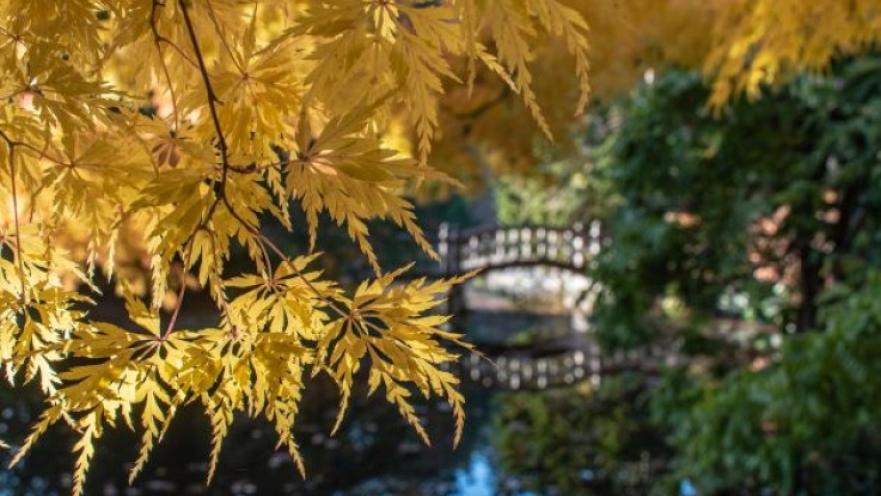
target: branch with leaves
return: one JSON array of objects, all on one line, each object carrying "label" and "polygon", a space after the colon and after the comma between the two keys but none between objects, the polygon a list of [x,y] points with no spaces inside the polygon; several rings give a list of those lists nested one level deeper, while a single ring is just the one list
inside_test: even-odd
[{"label": "branch with leaves", "polygon": [[[0,108],[0,188],[11,195],[11,215],[0,214],[0,356],[10,385],[37,380],[46,398],[46,408],[11,462],[18,463],[49,428],[62,422],[76,431],[73,493],[83,494],[92,457],[106,428],[123,425],[138,433],[141,447],[129,473],[133,481],[183,405],[198,404],[210,420],[212,435],[208,481],[215,475],[223,442],[237,413],[267,419],[304,477],[306,469],[294,436],[300,398],[311,376],[327,373],[340,387],[340,411],[332,431],[341,428],[359,370],[365,373],[369,394],[381,391],[426,443],[430,441],[415,412],[415,395],[448,401],[456,424],[455,443],[461,438],[466,414],[458,379],[445,368],[471,347],[436,311],[450,289],[474,274],[446,280],[400,280],[407,267],[384,274],[367,227],[370,221],[387,220],[406,230],[423,252],[437,257],[418,224],[409,195],[418,185],[457,182],[429,166],[430,151],[440,129],[439,102],[448,85],[473,78],[479,63],[498,75],[512,94],[520,95],[540,128],[547,128],[531,86],[532,44],[540,38],[561,37],[574,59],[583,102],[587,96],[586,26],[576,12],[556,0],[419,2],[363,1],[99,0],[34,2],[0,1],[0,95],[7,95]],[[319,216],[326,215],[355,242],[377,274],[349,292],[316,270]],[[93,320],[88,313],[101,274],[124,300],[131,325]],[[180,330],[186,293],[191,287],[206,290],[217,307],[218,325]],[[267,220],[292,230],[291,203],[304,211],[309,250],[295,255],[264,233]],[[231,252],[242,247],[254,269],[237,272],[227,267]],[[455,74],[456,60],[468,60],[470,76]]]}]

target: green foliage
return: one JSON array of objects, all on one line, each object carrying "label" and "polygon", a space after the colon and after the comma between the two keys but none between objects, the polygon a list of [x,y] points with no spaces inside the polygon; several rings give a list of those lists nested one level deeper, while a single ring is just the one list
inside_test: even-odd
[{"label": "green foliage", "polygon": [[[705,108],[707,89],[696,75],[674,72],[638,90],[633,97],[611,108],[606,119],[622,121],[603,142],[595,175],[616,205],[608,220],[614,249],[604,250],[594,274],[605,288],[595,315],[606,346],[635,346],[664,326],[704,327],[707,320],[721,315],[805,330],[813,324],[822,281],[838,281],[859,273],[877,260],[880,188],[877,150],[881,149],[880,58],[868,56],[839,64],[831,77],[804,77],[776,91],[760,103],[740,101],[716,117]],[[662,308],[665,301],[680,308],[674,315]]]},{"label": "green foliage", "polygon": [[499,220],[502,224],[515,225],[529,224],[547,226],[569,226],[575,220],[582,216],[582,205],[581,198],[588,192],[589,184],[587,174],[576,165],[565,161],[544,166],[538,174],[527,176],[519,175],[503,176],[493,184]]},{"label": "green foliage", "polygon": [[873,271],[861,289],[840,286],[829,292],[826,299],[835,301],[823,311],[820,331],[788,339],[774,364],[757,372],[743,369],[720,380],[700,380],[690,383],[689,378],[678,374],[671,375],[656,397],[655,414],[673,433],[672,439],[678,453],[675,469],[675,478],[688,478],[708,494],[739,487],[754,492],[762,488],[772,488],[782,493],[798,490],[824,494],[875,494],[881,487],[881,428],[881,363],[877,359],[881,351],[881,274]]},{"label": "green foliage", "polygon": [[[705,106],[710,91],[697,74],[672,71],[594,114],[583,161],[549,166],[550,175],[560,180],[553,194],[539,197],[527,189],[516,203],[508,192],[499,198],[517,215],[555,216],[550,197],[583,194],[573,215],[601,216],[610,238],[591,271],[601,291],[592,319],[604,349],[635,348],[660,339],[675,343],[685,366],[664,370],[660,383],[640,372],[632,379],[649,386],[636,397],[616,396],[627,404],[602,409],[603,395],[615,390],[615,381],[602,385],[607,392],[592,396],[572,394],[524,395],[507,400],[501,417],[513,425],[500,436],[503,461],[538,487],[555,487],[565,494],[588,490],[577,474],[583,467],[607,467],[602,460],[633,460],[625,448],[637,432],[643,447],[661,458],[664,474],[650,488],[658,494],[675,493],[686,480],[702,494],[876,494],[881,488],[881,371],[878,364],[881,341],[881,56],[871,54],[836,61],[828,76],[803,76],[769,92],[761,102],[736,101],[717,114]],[[588,176],[584,188],[566,179],[578,174]]]},{"label": "green foliage", "polygon": [[[800,78],[772,92],[761,102],[738,101],[717,116],[706,109],[707,88],[697,76],[672,72],[610,109],[607,119],[622,122],[603,142],[595,177],[612,196],[610,248],[601,254],[594,275],[603,287],[594,319],[605,347],[633,347],[671,333],[678,338],[688,367],[668,371],[662,384],[652,392],[655,427],[671,434],[672,471],[663,487],[671,488],[687,478],[704,494],[735,492],[870,494],[878,491],[881,440],[877,357],[881,347],[881,280],[878,276],[881,223],[881,58],[873,54],[837,62],[830,76]],[[722,320],[734,325],[734,331],[723,331]]]}]

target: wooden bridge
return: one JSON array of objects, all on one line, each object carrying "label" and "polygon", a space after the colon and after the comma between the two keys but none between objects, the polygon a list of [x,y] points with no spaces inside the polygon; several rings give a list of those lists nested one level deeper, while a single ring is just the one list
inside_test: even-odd
[{"label": "wooden bridge", "polygon": [[[484,273],[512,268],[535,267],[553,267],[577,273],[584,273],[589,263],[600,251],[602,244],[602,227],[599,221],[593,221],[587,224],[576,224],[569,228],[528,225],[516,226],[487,226],[461,230],[452,227],[448,224],[442,224],[437,235],[437,251],[441,259],[441,264],[432,264],[431,268],[416,271],[435,277],[448,277],[460,275],[473,270],[479,270]],[[464,298],[462,286],[456,286],[448,297],[447,313],[461,317],[469,311]]]},{"label": "wooden bridge", "polygon": [[487,271],[513,267],[542,266],[557,267],[582,273],[592,257],[599,253],[602,243],[602,226],[597,220],[586,225],[578,223],[570,228],[558,228],[527,225],[514,227],[496,226],[459,230],[443,223],[438,234],[438,253],[441,257],[440,272],[444,274],[455,275],[476,269]]},{"label": "wooden bridge", "polygon": [[[562,386],[585,380],[598,383],[603,376],[626,370],[651,368],[666,358],[662,349],[641,350],[604,356],[587,328],[572,327],[566,335],[542,342],[513,345],[494,343],[477,343],[478,352],[467,355],[449,368],[465,380],[493,389],[541,389]],[[436,239],[437,250],[442,262],[421,273],[435,277],[450,277],[477,269],[484,273],[514,268],[533,267],[549,267],[584,274],[595,256],[600,253],[603,245],[603,228],[598,221],[563,228],[529,225],[483,227],[461,230],[442,224]],[[463,322],[469,311],[463,286],[456,286],[449,295],[447,312],[455,316],[454,326],[467,329]],[[583,314],[581,321],[588,321]]]}]

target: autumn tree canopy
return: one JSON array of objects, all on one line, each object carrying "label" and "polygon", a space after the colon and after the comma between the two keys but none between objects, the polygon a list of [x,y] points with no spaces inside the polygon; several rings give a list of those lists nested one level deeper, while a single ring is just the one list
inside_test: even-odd
[{"label": "autumn tree canopy", "polygon": [[[592,79],[604,91],[621,90],[643,69],[669,63],[703,66],[716,83],[709,103],[717,107],[800,69],[821,69],[835,53],[858,50],[878,39],[881,28],[879,8],[872,0],[814,2],[758,0],[690,0],[601,2],[549,0],[299,0],[0,0],[0,96],[0,185],[5,195],[0,266],[0,353],[10,384],[37,381],[46,397],[46,409],[15,457],[17,462],[50,426],[62,421],[78,432],[73,492],[80,495],[97,441],[106,427],[125,424],[137,432],[142,446],[130,474],[134,478],[182,404],[201,404],[213,425],[210,478],[235,411],[267,418],[298,465],[305,472],[292,431],[302,390],[309,376],[328,373],[340,387],[340,425],[358,368],[367,367],[370,392],[380,389],[427,443],[411,402],[414,393],[448,400],[460,435],[465,416],[457,378],[440,367],[456,359],[455,345],[468,348],[459,335],[445,329],[446,318],[431,313],[456,280],[395,282],[406,268],[383,274],[369,239],[368,220],[387,220],[403,228],[428,255],[434,254],[414,215],[410,195],[418,186],[455,187],[471,163],[528,165],[533,135],[565,144],[567,126],[587,105]],[[348,292],[313,268],[319,215],[326,215],[346,232],[374,268],[377,276]],[[189,285],[205,289],[216,305],[220,325],[204,329],[177,329]],[[127,303],[131,328],[91,319],[87,313],[103,276]],[[309,253],[291,253],[260,231],[267,220],[292,229],[291,205],[304,211],[311,247]],[[243,274],[226,269],[232,249],[246,250],[253,267]]]}]

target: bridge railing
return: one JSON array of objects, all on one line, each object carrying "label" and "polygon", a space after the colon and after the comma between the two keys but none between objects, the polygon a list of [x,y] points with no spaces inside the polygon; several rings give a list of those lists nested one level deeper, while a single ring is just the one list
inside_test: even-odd
[{"label": "bridge railing", "polygon": [[443,273],[454,274],[476,269],[484,269],[534,265],[545,265],[580,270],[586,267],[590,259],[599,253],[602,245],[602,227],[599,221],[592,221],[586,225],[579,224],[566,228],[526,225],[512,227],[492,226],[463,230],[458,230],[447,224],[442,225],[438,234],[438,252],[442,260],[441,266]]}]

